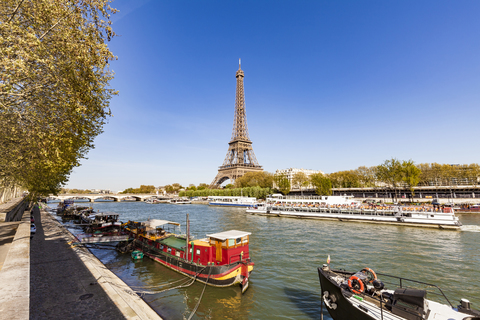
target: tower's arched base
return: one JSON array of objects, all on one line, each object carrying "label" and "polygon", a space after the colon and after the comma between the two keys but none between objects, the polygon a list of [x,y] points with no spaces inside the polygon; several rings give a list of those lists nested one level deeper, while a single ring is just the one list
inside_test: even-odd
[{"label": "tower's arched base", "polygon": [[230,180],[233,185],[236,179],[242,176],[248,172],[259,172],[263,171],[262,166],[246,166],[242,165],[238,166],[234,165],[226,168],[221,167],[218,172],[217,176],[214,179],[210,185],[210,189],[217,188],[226,180]]}]

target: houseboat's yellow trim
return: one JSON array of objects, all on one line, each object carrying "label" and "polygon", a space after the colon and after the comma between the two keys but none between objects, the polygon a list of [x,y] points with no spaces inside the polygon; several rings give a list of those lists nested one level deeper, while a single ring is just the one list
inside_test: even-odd
[{"label": "houseboat's yellow trim", "polygon": [[[217,278],[214,279],[216,280],[224,280],[229,279],[233,277],[235,277],[241,273],[241,264],[237,269],[229,273],[224,276]],[[251,272],[253,270],[253,266],[248,266],[248,272]]]}]

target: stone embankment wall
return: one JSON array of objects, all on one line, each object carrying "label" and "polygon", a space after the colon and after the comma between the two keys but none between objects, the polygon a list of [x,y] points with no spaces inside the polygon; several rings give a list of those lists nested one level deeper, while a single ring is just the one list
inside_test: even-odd
[{"label": "stone embankment wall", "polygon": [[10,201],[21,196],[24,190],[20,188],[16,187],[4,187],[0,184],[0,204],[2,204]]},{"label": "stone embankment wall", "polygon": [[23,197],[19,197],[5,203],[0,204],[0,222],[20,221],[24,212],[27,208],[29,202]]}]

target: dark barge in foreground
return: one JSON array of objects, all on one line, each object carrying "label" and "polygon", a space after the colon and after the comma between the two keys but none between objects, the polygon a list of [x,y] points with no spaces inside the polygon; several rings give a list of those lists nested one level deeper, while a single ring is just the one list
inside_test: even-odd
[{"label": "dark barge in foreground", "polygon": [[[322,311],[324,304],[334,320],[454,320],[480,320],[480,312],[470,308],[470,302],[463,298],[460,305],[454,308],[444,294],[442,290],[435,285],[383,274],[379,274],[390,284],[395,286],[395,290],[388,290],[382,281],[378,280],[374,271],[367,267],[356,273],[330,269],[329,265],[323,265],[318,271],[321,287]],[[427,299],[427,289],[412,289],[412,285],[421,286],[425,288],[436,289],[435,291],[428,290],[428,294],[435,294],[446,299],[447,304],[443,304]]]},{"label": "dark barge in foreground", "polygon": [[234,230],[210,234],[204,239],[193,240],[189,239],[188,222],[186,235],[174,234],[168,227],[180,227],[179,223],[163,220],[150,220],[145,222],[137,222],[129,221],[122,226],[123,230],[134,239],[132,243],[134,248],[142,251],[145,255],[167,267],[194,279],[212,286],[223,287],[238,284],[242,287],[242,292],[247,289],[249,276],[253,269],[254,263],[250,260],[249,247],[249,232]]}]

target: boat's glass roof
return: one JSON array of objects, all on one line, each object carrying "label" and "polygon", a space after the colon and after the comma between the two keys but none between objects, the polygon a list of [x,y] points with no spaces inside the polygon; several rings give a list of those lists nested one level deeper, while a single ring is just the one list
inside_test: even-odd
[{"label": "boat's glass roof", "polygon": [[179,238],[174,236],[172,236],[162,240],[158,242],[160,243],[179,250],[184,250],[184,248],[186,245],[186,239]]}]

